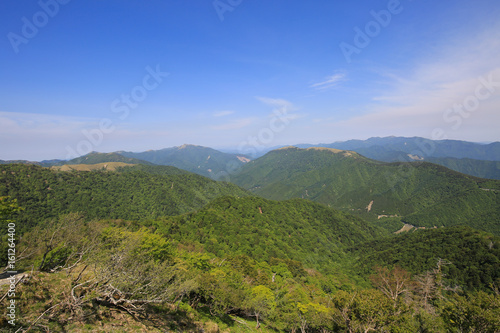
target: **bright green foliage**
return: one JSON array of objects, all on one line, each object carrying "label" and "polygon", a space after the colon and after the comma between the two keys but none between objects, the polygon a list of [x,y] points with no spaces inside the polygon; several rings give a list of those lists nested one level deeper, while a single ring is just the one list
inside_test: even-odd
[{"label": "bright green foliage", "polygon": [[122,247],[130,247],[134,249],[133,255],[157,261],[169,261],[172,259],[175,252],[170,242],[160,235],[151,233],[149,230],[143,227],[137,231],[132,232],[115,227],[110,227],[102,231],[103,242],[112,248],[118,247],[121,251],[125,249]]},{"label": "bright green foliage", "polygon": [[11,198],[7,196],[3,196],[1,197],[0,198],[0,222],[7,223],[11,221],[11,220],[7,219],[13,215],[13,214],[18,212],[22,210],[23,209],[18,206],[16,199],[11,199]]},{"label": "bright green foliage", "polygon": [[[25,234],[19,248],[28,248],[34,255],[26,264],[45,262],[44,269],[49,272],[63,270],[66,278],[74,268],[73,278],[75,282],[49,297],[71,307],[56,307],[39,320],[42,325],[57,322],[58,327],[66,327],[77,319],[91,328],[104,319],[97,318],[95,312],[107,308],[137,314],[139,318],[155,318],[156,327],[170,329],[174,323],[200,319],[214,321],[235,332],[250,326],[248,322],[253,320],[264,331],[288,332],[292,331],[313,332],[444,332],[448,331],[479,332],[496,332],[498,328],[499,294],[475,293],[457,294],[441,290],[437,292],[440,279],[433,273],[434,278],[429,280],[430,289],[435,291],[435,301],[429,298],[430,306],[422,302],[422,289],[406,288],[395,303],[391,295],[374,288],[342,290],[342,283],[308,268],[298,261],[274,258],[268,262],[256,260],[244,255],[227,255],[219,257],[179,242],[176,250],[170,240],[158,233],[142,227],[137,223],[120,223],[105,221],[86,222],[79,215],[65,215],[47,226],[40,226]],[[18,305],[25,318],[37,318],[49,307],[36,304],[30,307],[19,299]],[[160,326],[157,316],[176,307],[175,318],[168,316],[168,325]],[[27,293],[27,286],[19,286],[20,295]],[[50,285],[37,285],[36,290],[46,290]],[[30,297],[31,304],[38,302],[38,297]],[[20,323],[26,327],[30,323],[21,319]],[[390,273],[395,271],[382,269]]]},{"label": "bright green foliage", "polygon": [[22,240],[17,249],[21,253],[32,253],[28,260],[24,260],[17,263],[27,268],[31,264],[39,270],[47,272],[52,272],[75,265],[83,259],[87,257],[90,252],[98,246],[99,242],[97,238],[98,232],[94,223],[86,224],[82,215],[75,213],[71,213],[49,221],[43,226],[37,226],[30,232],[23,235]]},{"label": "bright green foliage", "polygon": [[332,309],[324,305],[317,303],[313,302],[309,302],[305,304],[298,302],[297,307],[299,313],[301,330],[304,331],[309,327],[311,327],[314,329],[327,328],[330,326],[332,319]]},{"label": "bright green foliage", "polygon": [[470,332],[493,333],[499,332],[500,328],[500,295],[495,295],[487,294],[482,291],[474,295],[462,296],[458,295],[454,295],[447,300],[442,311],[445,324],[450,331],[455,332]]},{"label": "bright green foliage", "polygon": [[367,332],[371,331],[382,332],[419,332],[419,324],[411,314],[410,309],[405,305],[394,307],[392,300],[379,291],[373,290],[364,290],[352,293],[340,291],[333,295],[332,299],[334,310],[333,314],[334,332]]},{"label": "bright green foliage", "polygon": [[251,289],[246,304],[247,308],[251,311],[252,315],[256,317],[257,324],[257,328],[260,326],[259,321],[260,318],[270,315],[273,313],[276,307],[275,297],[272,291],[267,287],[262,285],[258,285]]},{"label": "bright green foliage", "polygon": [[308,267],[323,269],[334,269],[344,257],[343,251],[348,246],[372,239],[383,232],[370,224],[358,218],[309,201],[298,199],[282,202],[277,202],[255,197],[236,198],[232,197],[223,197],[215,200],[198,212],[157,222],[157,226],[161,232],[181,242],[187,241],[202,243],[205,249],[219,256],[225,256],[230,253],[247,255],[259,260],[268,261],[272,258],[291,259],[285,263],[294,276],[306,275],[301,262]]},{"label": "bright green foliage", "polygon": [[370,160],[353,152],[312,149],[287,148],[274,151],[244,166],[239,174],[232,178],[233,182],[257,194],[269,199],[280,200],[294,198],[305,198],[354,213],[376,221],[378,215],[398,215],[405,222],[422,227],[466,225],[500,235],[500,181],[487,180],[464,175],[434,164],[418,162],[408,163],[384,163]]}]

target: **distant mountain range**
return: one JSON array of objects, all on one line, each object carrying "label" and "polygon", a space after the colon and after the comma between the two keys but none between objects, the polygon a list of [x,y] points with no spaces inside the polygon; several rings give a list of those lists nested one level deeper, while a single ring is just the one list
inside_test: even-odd
[{"label": "distant mountain range", "polygon": [[[368,158],[385,162],[403,162],[426,161],[444,166],[453,170],[478,177],[493,179],[500,179],[500,142],[485,144],[454,140],[442,140],[438,141],[415,137],[410,138],[404,137],[376,137],[365,140],[352,140],[327,144],[299,144],[295,146],[299,148],[322,147],[353,151]],[[4,161],[0,160],[0,164],[12,163],[33,164],[44,166],[71,164],[93,164],[109,162],[121,162],[131,164],[152,164],[173,166],[217,180],[223,180],[251,160],[251,157],[236,153],[222,152],[211,148],[193,145],[182,145],[182,146],[142,152],[131,152],[121,151],[110,153],[100,153],[94,152],[69,161],[59,160],[48,160],[37,162],[20,160],[12,161]],[[276,147],[266,151],[261,156],[270,151],[281,147]]]},{"label": "distant mountain range", "polygon": [[351,140],[343,142],[337,142],[329,144],[320,144],[316,145],[304,144],[297,145],[297,147],[303,148],[307,148],[315,146],[354,151],[366,157],[377,160],[386,162],[419,161],[426,161],[445,166],[453,170],[478,177],[494,179],[500,179],[500,142],[496,142],[488,144],[484,144],[455,140],[431,140],[419,137],[384,137],[382,138],[376,137],[365,140]]},{"label": "distant mountain range", "polygon": [[458,173],[441,166],[425,162],[405,162],[385,163],[369,159],[355,152],[328,148],[306,148],[287,147],[273,151],[245,165],[238,174],[231,178],[234,183],[268,199],[283,200],[294,198],[304,198],[325,204],[334,208],[346,210],[370,220],[376,220],[388,217],[399,217],[404,222],[420,227],[436,227],[465,224],[478,229],[500,234],[500,181],[482,179]]},{"label": "distant mountain range", "polygon": [[[493,161],[500,161],[500,142],[496,142],[488,144],[483,144],[457,140],[432,140],[419,137],[382,137],[384,138],[376,137],[365,140],[352,140],[327,144],[320,144],[315,146],[355,151],[367,157],[390,162],[399,160],[399,157],[406,159],[408,154],[425,159],[432,157],[437,158],[449,157],[459,159],[464,158]],[[301,148],[307,148],[313,145],[297,145]],[[402,153],[402,157],[395,154],[393,153]]]},{"label": "distant mountain range", "polygon": [[250,158],[242,154],[236,154],[224,153],[214,149],[195,145],[183,145],[178,147],[167,148],[159,150],[152,150],[138,153],[121,151],[117,153],[126,157],[140,159],[158,165],[168,165],[172,166],[212,178],[218,180],[224,180],[228,174],[240,168],[241,166],[250,161]]}]

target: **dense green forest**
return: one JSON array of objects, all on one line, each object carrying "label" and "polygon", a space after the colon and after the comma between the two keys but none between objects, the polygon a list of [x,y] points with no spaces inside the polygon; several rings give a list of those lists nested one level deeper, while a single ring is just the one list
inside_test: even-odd
[{"label": "dense green forest", "polygon": [[[447,288],[441,266],[434,267],[422,274],[414,275],[398,267],[390,268],[374,267],[369,277],[371,287],[365,288],[341,281],[331,276],[306,267],[294,260],[274,258],[267,260],[256,260],[242,254],[225,253],[217,256],[192,243],[175,240],[163,233],[134,222],[101,220],[88,221],[80,214],[68,214],[27,232],[16,246],[23,253],[30,253],[18,265],[29,272],[17,286],[16,306],[21,315],[13,327],[49,331],[135,332],[139,331],[156,332],[168,331],[195,332],[201,330],[212,332],[249,332],[257,330],[267,332],[444,332],[497,332],[500,324],[500,298],[497,284],[487,291],[469,292]],[[2,217],[16,210],[16,204],[4,199],[0,201]],[[1,327],[9,328],[5,312],[0,322]]]},{"label": "dense green forest", "polygon": [[449,227],[445,228],[419,230],[396,236],[366,242],[358,246],[353,246],[348,250],[357,258],[356,267],[367,276],[374,266],[390,267],[396,265],[401,267],[414,274],[421,274],[432,269],[440,259],[443,263],[442,270],[445,280],[449,285],[471,290],[485,290],[491,288],[491,284],[500,283],[500,237],[472,229],[468,227]]},{"label": "dense green forest", "polygon": [[307,200],[296,199],[282,202],[278,202],[255,197],[236,198],[232,197],[223,197],[215,200],[197,212],[163,220],[155,223],[159,231],[178,241],[202,245],[208,251],[220,256],[229,253],[248,256],[258,260],[268,261],[272,258],[288,259],[302,262],[305,266],[325,271],[349,271],[341,267],[345,260],[344,250],[350,246],[388,234],[384,230],[356,217]]},{"label": "dense green forest", "polygon": [[500,161],[489,161],[469,159],[465,158],[461,159],[451,158],[432,158],[425,159],[430,162],[444,166],[451,169],[465,174],[472,175],[477,177],[493,179],[500,179]]},{"label": "dense green forest", "polygon": [[142,220],[186,213],[201,207],[218,196],[230,195],[245,196],[249,194],[232,184],[215,181],[171,167],[153,166],[139,166],[130,168],[124,167],[122,172],[95,171],[87,172],[60,172],[32,165],[13,164],[0,166],[0,196],[10,196],[16,199],[24,209],[18,218],[24,227],[30,227],[49,218],[56,217],[60,214],[72,212],[83,212],[89,218],[104,218]]},{"label": "dense green forest", "polygon": [[270,152],[264,156],[245,165],[240,172],[230,179],[235,183],[263,197],[276,200],[295,198],[305,198],[354,213],[373,220],[382,215],[399,216],[405,222],[421,227],[466,225],[500,235],[500,181],[488,180],[465,175],[434,164],[422,162],[402,163],[384,163],[370,160],[353,152],[316,148],[302,149],[290,147]]},{"label": "dense green forest", "polygon": [[[22,272],[16,288],[17,329],[36,331],[116,332],[200,332],[390,332],[500,332],[500,237],[468,227],[447,227],[417,231],[396,235],[392,233],[401,217],[368,220],[351,214],[352,209],[337,210],[324,204],[301,198],[279,201],[257,197],[232,184],[219,182],[172,167],[149,165],[126,166],[113,171],[100,170],[64,172],[32,165],[0,165],[0,222],[4,230],[10,222],[16,225],[16,270]],[[472,178],[464,183],[463,176],[438,166],[432,166],[426,178],[411,178],[423,182],[421,191],[428,187],[427,195],[437,189],[460,200],[465,198],[454,192],[466,185],[472,194],[479,185],[491,191],[479,190],[489,195],[496,195],[497,182]],[[357,179],[338,178],[353,188],[370,175],[371,165],[382,165],[350,152],[334,151],[335,158],[346,159],[351,174],[358,173]],[[307,179],[315,170],[314,164],[330,160],[331,151],[312,160],[300,160]],[[276,162],[275,169],[301,181],[300,172]],[[432,185],[440,177],[448,177],[448,192]],[[0,328],[11,329],[7,315],[7,307],[3,307]],[[0,250],[5,254],[10,243],[5,231]],[[8,295],[9,285],[0,283],[0,294]],[[419,193],[413,188],[400,185],[402,192]],[[465,202],[472,211],[479,201]],[[375,189],[378,180],[373,177],[369,184]]]}]

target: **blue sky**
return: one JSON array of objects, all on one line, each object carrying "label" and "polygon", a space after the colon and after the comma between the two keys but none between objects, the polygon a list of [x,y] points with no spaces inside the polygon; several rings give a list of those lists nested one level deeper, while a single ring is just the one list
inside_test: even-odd
[{"label": "blue sky", "polygon": [[186,143],[245,151],[284,144],[319,143],[392,135],[458,139],[481,142],[500,140],[500,3],[496,0],[448,0],[438,1],[418,0],[360,1],[352,2],[325,0],[304,1],[286,0],[147,0],[45,0],[35,1],[3,0],[0,6],[0,159],[27,159],[36,160],[74,157],[92,150],[106,152],[119,150],[140,151],[176,146]]}]

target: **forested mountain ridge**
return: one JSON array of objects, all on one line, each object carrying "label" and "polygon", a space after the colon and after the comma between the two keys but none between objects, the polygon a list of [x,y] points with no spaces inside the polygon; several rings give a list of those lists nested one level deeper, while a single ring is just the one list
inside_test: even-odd
[{"label": "forested mountain ridge", "polygon": [[444,157],[440,158],[434,157],[426,159],[427,161],[444,166],[448,168],[465,174],[472,175],[477,177],[484,178],[495,179],[500,180],[500,161],[477,160],[473,159],[466,158],[456,159],[458,158]]},{"label": "forested mountain ridge", "polygon": [[[444,166],[456,171],[470,175],[483,178],[500,179],[500,142],[485,144],[456,140],[432,140],[419,137],[376,137],[365,140],[351,140],[326,144],[320,144],[316,146],[327,147],[346,150],[351,150],[372,159],[385,162],[409,162],[417,160],[430,162]],[[313,147],[315,145],[304,144],[296,147],[305,148]]]},{"label": "forested mountain ridge", "polygon": [[381,216],[398,216],[408,223],[422,227],[445,226],[463,224],[500,235],[500,182],[465,175],[434,164],[423,162],[401,163],[384,163],[368,159],[354,152],[316,148],[303,149],[291,147],[273,151],[245,165],[238,174],[232,177],[231,181],[265,198],[276,200],[295,198],[305,198],[325,204],[335,208],[344,209],[374,220]]},{"label": "forested mountain ridge", "polygon": [[308,200],[296,199],[278,202],[256,197],[219,197],[198,211],[156,222],[159,231],[181,242],[190,242],[203,245],[206,250],[220,256],[230,253],[237,255],[245,255],[260,261],[268,261],[272,258],[288,259],[302,262],[304,266],[325,271],[349,271],[340,267],[345,260],[345,248],[388,234],[385,230],[352,215],[338,211]]},{"label": "forested mountain ridge", "polygon": [[94,164],[112,162],[121,162],[129,164],[144,164],[149,165],[153,163],[142,160],[136,158],[128,157],[121,155],[117,153],[104,153],[92,152],[90,153],[73,159],[66,162],[61,162],[57,165],[68,164]]},{"label": "forested mountain ridge", "polygon": [[144,160],[157,165],[169,165],[218,180],[225,180],[226,175],[237,169],[250,160],[247,156],[239,154],[232,154],[221,152],[211,148],[187,144],[181,146],[135,153],[131,152],[120,151],[116,153],[124,156]]},{"label": "forested mountain ridge", "polygon": [[205,177],[167,166],[145,166],[125,167],[116,171],[58,171],[33,165],[9,164],[0,166],[0,196],[9,196],[17,200],[24,209],[19,216],[19,221],[28,226],[32,226],[48,218],[56,217],[61,214],[72,212],[85,212],[88,218],[104,218],[138,220],[186,213],[201,207],[218,196],[230,195],[247,196],[247,192],[233,184],[213,181]]},{"label": "forested mountain ridge", "polygon": [[370,241],[352,247],[348,250],[357,258],[355,266],[367,275],[371,274],[373,267],[377,265],[383,267],[396,265],[414,274],[421,274],[434,268],[438,262],[442,263],[441,269],[446,281],[451,287],[458,286],[465,289],[474,290],[488,289],[492,284],[500,282],[500,237],[463,226],[420,230],[405,233],[397,236]]},{"label": "forested mountain ridge", "polygon": [[[418,137],[393,137],[375,137],[364,140],[352,140],[319,145],[324,147],[357,151],[363,148],[365,153],[369,153],[370,148],[379,147],[388,152],[402,152],[406,154],[418,155],[424,158],[437,157],[465,158],[481,160],[496,161],[500,161],[500,142],[496,142],[485,144],[456,140],[434,140]],[[376,157],[371,155],[366,157],[377,159]]]},{"label": "forested mountain ridge", "polygon": [[[459,331],[496,332],[500,324],[500,301],[497,280],[486,286],[487,280],[480,281],[479,288],[487,291],[474,291],[476,275],[472,275],[472,288],[456,288],[448,282],[460,281],[465,276],[455,269],[442,269],[451,266],[448,262],[436,260],[440,264],[426,271],[421,267],[412,274],[397,266],[394,253],[385,254],[386,244],[396,242],[396,251],[402,248],[401,264],[408,263],[410,257],[436,262],[428,254],[418,256],[425,247],[416,237],[405,249],[398,237],[375,242],[369,230],[345,241],[338,234],[349,221],[357,225],[358,219],[305,200],[297,199],[286,202],[273,202],[260,198],[238,198],[223,197],[216,200],[196,213],[153,222],[110,220],[87,221],[79,214],[62,215],[25,233],[16,246],[24,256],[15,267],[26,271],[16,289],[16,307],[23,314],[15,323],[15,329],[35,327],[51,331],[77,331],[114,332],[159,332],[170,330],[185,332],[287,332],[300,330],[306,332],[364,332],[368,327],[376,331],[413,332],[454,332]],[[431,231],[441,233],[429,247],[430,253],[440,246],[451,245],[448,230],[458,243],[455,268],[466,262],[472,268],[470,259],[488,263],[478,271],[492,282],[499,261],[497,239],[482,233],[477,238],[475,232],[442,228],[407,235],[428,235]],[[297,260],[272,257],[266,260],[257,260],[228,247],[226,241],[240,230],[243,239],[257,250],[273,250],[268,244],[281,239],[289,248],[274,244],[279,249],[291,250],[284,255],[305,255],[308,266]],[[345,250],[348,243],[358,250],[355,260],[378,257],[373,263],[387,264],[364,272],[371,284],[362,286],[342,273],[349,269],[349,262],[336,261],[337,250]],[[17,210],[15,202],[0,197],[0,220],[16,217],[8,215]],[[282,210],[292,210],[281,222],[286,232],[272,229],[266,214],[282,214]],[[328,275],[311,268],[315,259],[334,260],[333,270]],[[228,222],[233,225],[228,235],[216,225]],[[199,235],[210,241],[197,244],[191,240]],[[463,254],[482,249],[475,257],[463,258]],[[216,256],[209,252],[216,252],[218,239],[223,243]],[[5,320],[1,320],[0,328],[12,328]],[[8,285],[0,285],[2,293],[8,292]],[[269,229],[259,234],[252,227]],[[314,229],[317,222],[327,228]],[[263,237],[255,243],[255,234]],[[455,251],[456,245],[447,251]],[[198,222],[200,229],[193,227]]]}]

